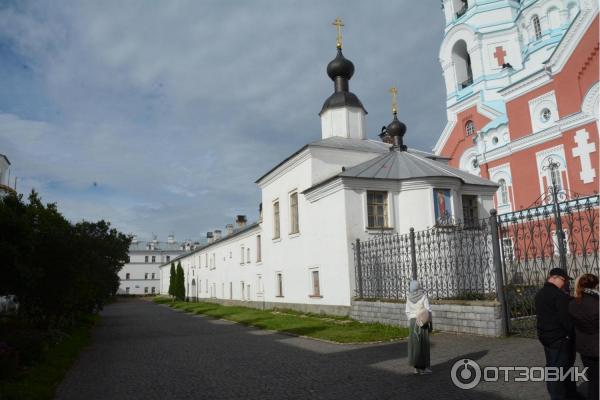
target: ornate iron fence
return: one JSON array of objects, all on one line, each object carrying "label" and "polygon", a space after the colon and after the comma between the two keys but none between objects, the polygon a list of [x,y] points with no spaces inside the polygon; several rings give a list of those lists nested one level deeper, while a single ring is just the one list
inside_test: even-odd
[{"label": "ornate iron fence", "polygon": [[417,232],[411,229],[410,234],[383,234],[366,241],[357,240],[354,245],[356,281],[356,294],[359,298],[398,300],[405,299],[409,281],[415,275],[433,299],[472,299],[495,298],[496,288],[492,255],[492,239],[488,220],[482,220],[475,224],[452,223]]},{"label": "ornate iron fence", "polygon": [[502,248],[503,271],[505,284],[505,292],[511,332],[531,337],[535,332],[535,295],[545,282],[549,271],[557,266],[566,269],[571,277],[576,277],[584,273],[592,273],[598,275],[599,249],[598,234],[599,224],[598,213],[599,199],[598,195],[557,202],[561,194],[552,192],[540,199],[536,207],[498,216],[498,223]]}]

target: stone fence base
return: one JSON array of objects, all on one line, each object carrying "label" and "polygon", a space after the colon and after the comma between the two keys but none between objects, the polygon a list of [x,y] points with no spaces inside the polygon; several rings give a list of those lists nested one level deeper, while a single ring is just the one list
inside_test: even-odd
[{"label": "stone fence base", "polygon": [[[433,300],[429,302],[432,307],[432,313],[433,329],[442,331],[473,334],[485,336],[498,337],[502,335],[502,324],[500,303],[493,301],[481,301]],[[405,312],[405,303],[394,303],[388,302],[353,300],[349,316],[354,319],[365,322],[377,322],[389,325],[397,325],[408,327],[408,322]]]}]

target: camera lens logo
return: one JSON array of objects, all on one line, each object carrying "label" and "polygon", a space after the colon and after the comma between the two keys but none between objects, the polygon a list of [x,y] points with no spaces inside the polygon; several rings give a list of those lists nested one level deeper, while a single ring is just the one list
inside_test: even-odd
[{"label": "camera lens logo", "polygon": [[461,359],[454,363],[451,370],[451,379],[456,387],[466,390],[471,389],[477,386],[481,380],[482,374],[480,366],[474,361],[470,359]]}]

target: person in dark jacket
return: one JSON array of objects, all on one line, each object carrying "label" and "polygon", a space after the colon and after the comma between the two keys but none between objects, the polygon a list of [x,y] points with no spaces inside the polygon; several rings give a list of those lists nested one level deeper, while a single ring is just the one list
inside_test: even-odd
[{"label": "person in dark jacket", "polygon": [[[535,300],[538,338],[544,347],[546,362],[546,367],[556,367],[561,368],[565,371],[574,366],[575,359],[574,336],[574,328],[569,312],[569,304],[571,297],[563,290],[571,279],[565,270],[560,268],[555,268],[550,271],[547,281],[536,295]],[[574,399],[578,398],[575,381],[568,379],[564,381],[547,381],[546,384],[551,400]]]},{"label": "person in dark jacket", "polygon": [[583,365],[588,368],[586,375],[588,379],[588,388],[587,399],[599,400],[599,338],[599,298],[598,285],[599,281],[598,277],[592,274],[583,274],[576,280],[575,297],[569,304],[569,312],[575,325],[575,336],[576,350],[580,355]]}]

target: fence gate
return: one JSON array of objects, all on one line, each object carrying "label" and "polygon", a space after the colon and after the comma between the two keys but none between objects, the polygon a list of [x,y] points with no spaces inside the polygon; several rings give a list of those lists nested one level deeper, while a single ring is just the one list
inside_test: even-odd
[{"label": "fence gate", "polygon": [[599,270],[598,263],[598,215],[599,195],[562,201],[561,197],[567,198],[564,192],[560,192],[551,187],[550,192],[540,198],[536,207],[497,216],[501,245],[509,330],[513,334],[532,337],[536,335],[535,295],[545,282],[550,269],[557,267],[565,268],[571,277],[575,278],[584,273],[591,273],[598,275]]}]

